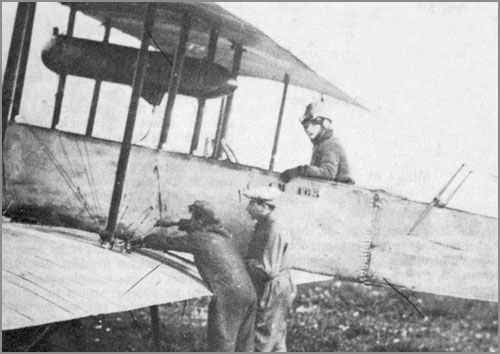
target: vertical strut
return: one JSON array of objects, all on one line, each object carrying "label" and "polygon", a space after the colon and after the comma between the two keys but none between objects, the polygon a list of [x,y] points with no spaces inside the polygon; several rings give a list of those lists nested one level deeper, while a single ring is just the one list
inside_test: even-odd
[{"label": "vertical strut", "polygon": [[227,95],[221,98],[221,100],[219,114],[216,130],[216,132],[213,147],[212,158],[217,158],[217,151],[216,146],[220,145],[221,139],[222,123],[223,125],[224,113],[227,99]]},{"label": "vertical strut", "polygon": [[[225,109],[224,116],[222,121],[220,133],[216,138],[215,147],[215,158],[220,158],[221,154],[221,140],[226,138],[230,115],[234,96],[234,92],[228,95],[225,105]],[[243,51],[242,45],[234,43],[234,53],[232,73],[233,78],[237,79],[239,72]]]},{"label": "vertical strut", "polygon": [[204,98],[199,98],[198,101],[198,107],[197,111],[195,124],[189,153],[193,155],[194,151],[198,148],[199,141],[199,137],[201,132],[201,128],[203,119],[204,111],[206,104],[206,99]]},{"label": "vertical strut", "polygon": [[169,80],[167,104],[162,127],[161,129],[161,133],[158,145],[158,149],[161,149],[167,140],[170,127],[172,113],[173,111],[175,100],[180,83],[182,69],[186,52],[191,22],[191,16],[187,11],[183,15],[180,35],[174,58],[174,61]]},{"label": "vertical strut", "polygon": [[[195,125],[192,139],[190,149],[190,154],[192,154],[198,147],[201,128],[206,100],[205,98],[199,98],[198,101],[198,107]],[[216,49],[219,33],[219,28],[215,26],[211,28],[208,48],[207,55],[205,59],[207,63],[213,63],[215,59]]]},{"label": "vertical strut", "polygon": [[[55,104],[52,121],[51,128],[55,129],[60,120],[60,116],[66,81],[66,74],[62,73],[60,76],[57,90],[56,95]],[[72,38],[74,29],[76,13],[76,9],[73,7],[71,7],[70,12],[66,36]]]},{"label": "vertical strut", "polygon": [[288,74],[284,74],[284,86],[283,90],[281,103],[279,112],[277,125],[275,135],[273,146],[271,159],[270,161],[269,170],[273,170],[274,166],[275,158],[277,151],[279,140],[281,129],[282,121],[287,94],[289,82],[290,79]]},{"label": "vertical strut", "polygon": [[22,50],[24,27],[25,27],[29,4],[21,2],[18,4],[11,40],[2,86],[2,145],[5,138],[8,120],[13,98],[15,81],[19,66],[20,56]]},{"label": "vertical strut", "polygon": [[116,226],[117,218],[121,200],[127,167],[130,153],[133,134],[139,100],[141,94],[145,71],[146,70],[148,55],[148,48],[150,41],[148,33],[152,33],[154,22],[156,3],[148,3],[146,13],[144,27],[141,40],[141,47],[138,54],[138,58],[133,77],[132,92],[128,114],[118,162],[111,202],[108,216],[108,220],[106,228],[106,234],[103,241],[111,241]]},{"label": "vertical strut", "polygon": [[[95,122],[95,118],[96,114],[98,101],[101,87],[102,80],[96,79],[89,115],[86,131],[85,135],[90,137],[92,134]],[[103,40],[103,43],[108,43],[110,34],[111,27],[110,20],[106,19],[104,26],[105,26],[105,32]]]},{"label": "vertical strut", "polygon": [[31,43],[34,20],[36,8],[36,2],[30,2],[28,6],[26,22],[23,35],[23,41],[21,54],[19,63],[19,67],[15,87],[15,91],[10,120],[14,121],[19,112],[23,91],[25,79],[26,71],[30,48]]}]

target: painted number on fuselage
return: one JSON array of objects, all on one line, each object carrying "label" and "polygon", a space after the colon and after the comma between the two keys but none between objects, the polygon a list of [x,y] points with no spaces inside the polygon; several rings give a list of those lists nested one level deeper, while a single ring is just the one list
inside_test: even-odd
[{"label": "painted number on fuselage", "polygon": [[319,198],[319,190],[315,189],[306,188],[302,187],[298,187],[297,189],[297,193],[298,195],[302,195],[308,197],[315,198]]},{"label": "painted number on fuselage", "polygon": [[[312,198],[319,198],[319,190],[315,189],[308,188],[302,187],[298,187],[296,191],[296,194]],[[282,183],[277,183],[273,182],[268,185],[271,187],[275,187],[279,189],[280,191],[285,192],[286,186],[286,184]]]}]

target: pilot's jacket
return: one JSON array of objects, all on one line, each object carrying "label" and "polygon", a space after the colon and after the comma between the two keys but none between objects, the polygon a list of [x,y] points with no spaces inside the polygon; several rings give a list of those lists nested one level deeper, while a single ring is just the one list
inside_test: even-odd
[{"label": "pilot's jacket", "polygon": [[257,292],[258,302],[257,316],[255,322],[255,350],[261,352],[281,352],[286,351],[286,334],[287,330],[286,321],[288,311],[296,294],[296,288],[292,281],[291,276],[287,250],[289,242],[287,234],[282,231],[276,220],[275,216],[272,211],[266,218],[258,221],[255,226],[255,230],[249,245],[246,261],[249,273],[254,283]]},{"label": "pilot's jacket", "polygon": [[255,338],[254,325],[256,310],[256,292],[245,267],[245,263],[234,245],[229,233],[220,225],[212,225],[196,227],[181,224],[180,229],[190,232],[185,236],[169,237],[162,233],[151,234],[144,241],[145,247],[167,251],[172,250],[193,253],[199,273],[214,295],[209,305],[207,339],[209,352],[246,352],[253,351]]},{"label": "pilot's jacket", "polygon": [[320,178],[332,180],[339,182],[353,184],[354,182],[350,175],[350,171],[345,151],[337,138],[333,134],[333,130],[329,129],[325,129],[313,142],[313,152],[311,162],[309,166],[304,166],[303,176]]}]

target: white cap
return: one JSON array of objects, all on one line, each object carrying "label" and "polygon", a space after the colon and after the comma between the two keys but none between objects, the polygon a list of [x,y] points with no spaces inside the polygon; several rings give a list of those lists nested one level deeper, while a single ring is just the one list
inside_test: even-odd
[{"label": "white cap", "polygon": [[275,202],[281,194],[280,190],[274,187],[261,187],[257,188],[254,188],[242,193],[244,196],[250,199],[255,200],[259,202],[264,202],[270,205],[276,206]]}]

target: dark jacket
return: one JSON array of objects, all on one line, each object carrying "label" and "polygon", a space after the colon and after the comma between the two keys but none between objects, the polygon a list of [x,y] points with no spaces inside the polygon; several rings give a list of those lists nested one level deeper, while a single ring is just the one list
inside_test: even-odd
[{"label": "dark jacket", "polygon": [[246,352],[254,350],[254,325],[257,303],[256,292],[243,260],[234,244],[230,233],[219,224],[201,225],[187,220],[180,223],[179,229],[189,233],[184,236],[171,237],[162,232],[149,235],[144,239],[144,246],[150,248],[166,251],[171,250],[192,253],[200,275],[214,294],[209,306],[207,333],[208,351],[213,352]]},{"label": "dark jacket", "polygon": [[313,177],[331,180],[344,183],[354,184],[354,180],[350,176],[350,170],[346,154],[338,138],[334,137],[333,130],[328,129],[323,131],[313,142],[313,150],[311,162],[309,166],[304,166],[304,176],[309,177]]}]

